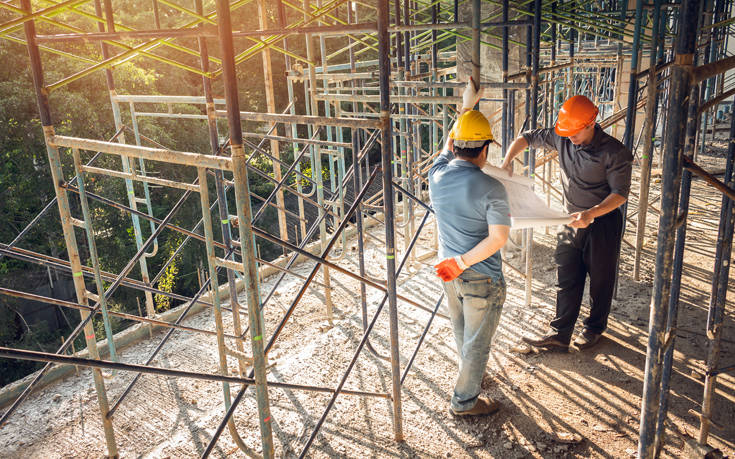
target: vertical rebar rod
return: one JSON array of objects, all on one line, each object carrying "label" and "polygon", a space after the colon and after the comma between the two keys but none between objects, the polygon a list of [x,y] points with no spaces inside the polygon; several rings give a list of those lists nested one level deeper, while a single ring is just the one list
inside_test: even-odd
[{"label": "vertical rebar rod", "polygon": [[[85,282],[82,275],[82,266],[73,225],[67,193],[61,186],[64,181],[64,177],[59,152],[57,148],[49,143],[49,138],[54,136],[54,130],[48,97],[48,92],[45,88],[40,53],[36,41],[35,20],[29,20],[24,23],[24,29],[30,61],[32,78],[38,105],[40,118],[45,140],[47,153],[59,209],[60,217],[71,268],[73,281],[77,298],[77,303],[88,306],[88,300]],[[109,409],[109,404],[102,374],[98,368],[92,371],[109,457],[117,457],[118,453],[112,424],[106,415]],[[94,327],[91,321],[87,321],[84,327],[85,339],[90,357],[94,359],[99,359]],[[21,0],[21,8],[31,15],[32,11],[30,0]],[[86,311],[80,311],[81,320],[88,319],[91,313]]]},{"label": "vertical rebar rod", "polygon": [[[696,43],[697,21],[681,21],[677,40],[675,61],[671,72],[671,102],[668,109],[667,117],[669,121],[664,140],[664,147],[661,210],[657,245],[656,266],[649,320],[649,334],[642,400],[638,458],[653,458],[655,442],[656,422],[658,414],[660,398],[661,368],[673,267],[672,258],[677,217],[677,207],[682,170],[682,154],[686,131],[687,111],[691,85],[688,71],[692,65]],[[701,0],[683,0],[681,8],[681,17],[695,18]]]},{"label": "vertical rebar rod", "polygon": [[256,395],[263,454],[267,459],[274,456],[271,422],[266,376],[265,359],[263,344],[263,322],[259,296],[259,291],[255,258],[254,240],[251,223],[252,217],[248,186],[248,177],[246,159],[243,145],[234,57],[234,49],[229,4],[228,0],[217,0],[217,13],[223,72],[225,94],[228,118],[235,187],[235,194],[247,297],[252,353],[256,384]]},{"label": "vertical rebar rod", "polygon": [[391,162],[393,158],[391,139],[392,135],[392,129],[390,113],[390,75],[391,71],[389,53],[388,16],[389,0],[378,0],[378,53],[380,96],[380,113],[382,152],[383,198],[385,225],[385,232],[386,274],[389,303],[391,367],[392,373],[393,424],[394,440],[403,442],[401,387],[400,378],[400,364],[397,303],[396,292],[396,277],[393,191]]}]

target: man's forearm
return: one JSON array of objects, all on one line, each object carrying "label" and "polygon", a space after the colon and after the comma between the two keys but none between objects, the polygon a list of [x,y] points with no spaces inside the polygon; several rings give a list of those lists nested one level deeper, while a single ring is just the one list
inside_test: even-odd
[{"label": "man's forearm", "polygon": [[615,193],[611,193],[599,204],[589,209],[585,212],[592,218],[596,218],[607,214],[611,212],[619,207],[627,201],[627,199],[621,195]]},{"label": "man's forearm", "polygon": [[504,246],[507,241],[509,233],[509,226],[499,226],[488,233],[490,234],[469,251],[461,255],[463,262],[468,266],[481,262],[494,254]]},{"label": "man's forearm", "polygon": [[502,165],[503,168],[506,168],[510,163],[511,165],[512,160],[528,147],[528,141],[522,136],[520,136],[514,140],[509,147]]}]

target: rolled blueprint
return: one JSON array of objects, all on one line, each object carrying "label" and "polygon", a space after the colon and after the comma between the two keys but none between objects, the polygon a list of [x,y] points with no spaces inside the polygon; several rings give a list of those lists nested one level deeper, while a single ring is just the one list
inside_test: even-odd
[{"label": "rolled blueprint", "polygon": [[572,216],[562,211],[549,208],[545,203],[542,198],[535,194],[532,187],[534,183],[533,179],[524,176],[516,175],[509,177],[507,171],[486,163],[482,170],[486,174],[500,181],[506,189],[511,215],[511,229],[517,229],[552,226],[568,224],[572,221]]}]

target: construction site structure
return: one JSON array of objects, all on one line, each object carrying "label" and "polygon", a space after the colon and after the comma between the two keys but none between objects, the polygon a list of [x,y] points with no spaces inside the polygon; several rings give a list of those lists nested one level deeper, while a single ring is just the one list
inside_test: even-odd
[{"label": "construction site structure", "polygon": [[[520,131],[553,125],[559,105],[573,94],[585,94],[600,107],[599,123],[635,153],[641,185],[636,207],[626,206],[626,222],[636,230],[634,275],[637,280],[649,209],[660,215],[637,457],[655,458],[661,451],[668,404],[691,181],[695,174],[722,192],[718,241],[706,333],[709,341],[705,387],[701,402],[699,443],[706,445],[713,408],[711,401],[718,375],[734,369],[718,362],[735,213],[734,143],[730,141],[724,178],[719,179],[696,164],[716,121],[718,107],[735,98],[735,57],[727,53],[733,31],[732,0],[566,2],[533,0],[394,1],[306,0],[299,4],[281,0],[218,0],[207,10],[203,1],[152,0],[150,30],[136,30],[117,21],[112,0],[20,0],[0,3],[14,18],[0,24],[0,38],[26,44],[56,197],[14,240],[0,243],[0,254],[72,274],[77,301],[70,302],[5,288],[0,293],[78,310],[82,319],[55,353],[0,347],[0,357],[47,362],[16,394],[0,419],[0,429],[55,364],[92,367],[108,457],[118,456],[113,416],[138,380],[137,376],[115,401],[108,398],[102,369],[221,382],[225,414],[201,456],[209,456],[225,428],[242,450],[247,450],[232,416],[245,396],[256,398],[263,456],[274,456],[269,391],[283,388],[330,393],[331,399],[300,451],[304,458],[340,394],[390,399],[394,440],[403,440],[402,384],[443,300],[426,305],[397,292],[396,275],[417,262],[416,242],[424,229],[435,222],[427,193],[427,171],[441,148],[461,103],[461,91],[470,76],[485,90],[481,106],[503,147],[489,156],[497,162]],[[341,378],[331,388],[269,381],[266,358],[307,290],[320,289],[325,299],[325,321],[334,320],[329,272],[338,272],[360,281],[364,334]],[[100,71],[105,73],[116,133],[107,141],[57,135],[48,93]],[[153,276],[146,261],[158,252],[158,237],[164,230],[185,234],[181,247],[195,240],[206,245],[206,280],[194,298],[164,291],[156,285],[178,252]],[[202,85],[193,95],[118,94],[113,68],[133,59],[154,60],[202,76]],[[137,253],[119,273],[103,272],[95,243],[101,228],[93,228],[90,201],[117,208],[131,216]],[[342,389],[364,347],[378,356],[370,342],[372,328],[385,307],[390,323],[390,356],[393,383],[387,393],[346,391]],[[150,364],[175,332],[216,334],[220,372],[209,374],[154,366]],[[140,133],[140,119],[205,120],[211,148],[208,152],[175,151]],[[109,318],[114,315],[169,330],[142,365],[119,360]],[[59,210],[67,254],[63,260],[20,248],[24,236],[45,214]],[[555,152],[529,149],[516,170],[533,179],[548,201],[561,199],[562,192],[553,182],[559,168]],[[409,363],[400,367],[397,310],[402,302],[432,313]],[[266,112],[240,106],[236,66],[262,58]],[[264,330],[262,313],[284,276],[298,276],[304,283],[275,330]],[[385,280],[366,275],[363,248],[366,224],[384,227]],[[528,229],[515,239],[524,250],[520,265],[505,261],[505,266],[526,278],[525,304],[532,304],[534,230]],[[84,189],[90,177],[98,174],[124,180],[129,200],[119,203]],[[108,303],[119,287],[143,291],[145,307],[140,316],[110,311]],[[87,64],[81,71],[48,83],[42,57],[48,52]],[[190,196],[199,194],[202,218],[188,229],[171,224],[172,218]],[[182,189],[181,197],[165,216],[155,216],[152,186]],[[194,182],[182,182],[146,172],[156,161],[197,171]],[[216,332],[183,326],[181,321],[197,307],[213,309]],[[153,295],[164,295],[187,305],[176,317],[164,321],[154,310]],[[231,21],[231,11],[257,6],[260,30],[241,30]],[[55,45],[68,42],[99,43],[102,59],[60,51]],[[350,230],[358,243],[359,273],[339,266]],[[258,256],[258,240],[281,245],[286,256],[280,264]],[[248,175],[257,174],[275,185],[269,196],[258,196],[248,188]],[[662,167],[661,195],[652,199],[649,190],[653,159]],[[260,288],[262,266],[280,272],[280,280],[268,293]],[[199,58],[199,67],[156,54],[165,47]],[[375,313],[368,317],[367,288],[385,293]],[[278,229],[264,228],[258,222],[269,207],[277,209]],[[88,351],[85,356],[68,355],[70,344],[83,333]],[[291,269],[299,256],[316,263],[306,277]],[[286,84],[291,101],[284,106],[275,101],[274,86]],[[120,167],[113,170],[95,164],[103,154],[119,158]],[[160,28],[160,8],[164,8],[181,26]],[[91,320],[100,315],[107,339],[102,347]],[[89,21],[86,29],[62,22],[72,15]],[[271,69],[275,59],[284,59],[287,74],[279,76]],[[177,103],[201,107],[198,114],[178,112]],[[73,175],[62,170],[63,157],[73,158]],[[224,94],[214,94],[212,80],[221,79]],[[298,211],[287,208],[287,194],[298,200]],[[328,170],[328,178],[301,170],[307,163],[312,171]],[[263,170],[253,159],[266,157],[271,168]],[[302,40],[306,56],[294,51],[294,40]],[[233,329],[225,329],[222,315],[232,315]],[[238,303],[238,290],[246,292],[247,304]],[[230,375],[229,360],[237,362],[238,372]],[[380,151],[380,162],[371,161],[370,151]],[[227,196],[234,194],[236,206],[229,210]],[[735,117],[731,117],[730,139],[735,138]],[[250,132],[242,128],[256,123],[261,127]],[[293,161],[281,154],[292,147]],[[226,287],[220,288],[221,272],[227,277]],[[254,213],[250,202],[262,203]],[[216,58],[207,49],[217,45]],[[129,276],[138,267],[140,279]]]}]

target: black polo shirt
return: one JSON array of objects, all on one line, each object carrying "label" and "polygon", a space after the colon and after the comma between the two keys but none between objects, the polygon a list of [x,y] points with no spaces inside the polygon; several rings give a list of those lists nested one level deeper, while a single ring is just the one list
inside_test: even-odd
[{"label": "black polo shirt", "polygon": [[586,145],[574,145],[568,138],[557,135],[553,128],[531,130],[521,133],[531,147],[538,148],[545,147],[557,151],[562,172],[561,177],[566,211],[570,213],[586,210],[602,202],[609,194],[614,193],[627,198],[630,190],[633,155],[620,141],[605,133],[600,126],[596,125],[592,141]]}]

